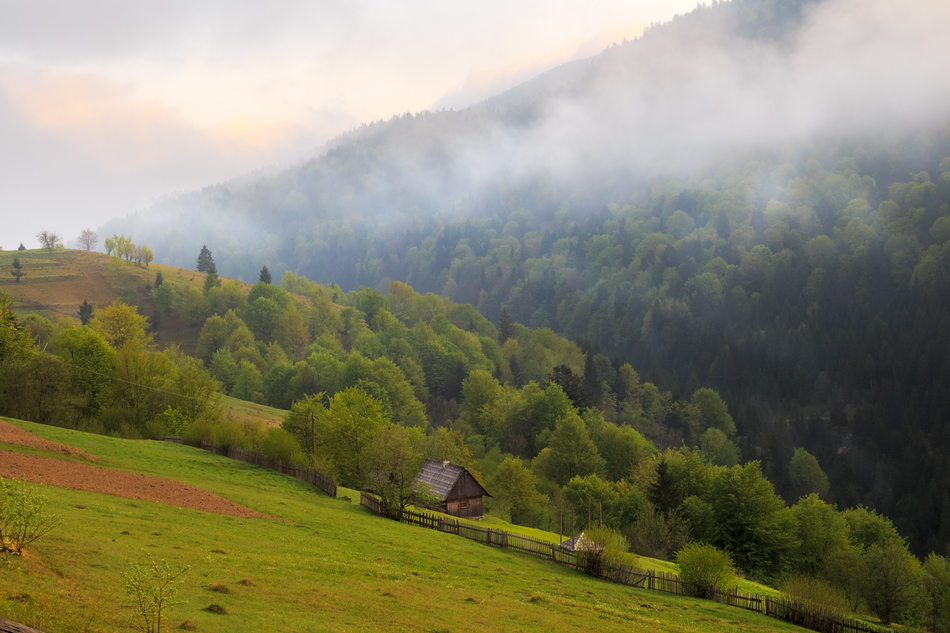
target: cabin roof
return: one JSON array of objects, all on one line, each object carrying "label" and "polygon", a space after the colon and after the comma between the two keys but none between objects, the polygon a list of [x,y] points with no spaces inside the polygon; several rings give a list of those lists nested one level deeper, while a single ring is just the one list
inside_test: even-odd
[{"label": "cabin roof", "polygon": [[428,486],[433,494],[443,501],[449,498],[452,492],[457,486],[459,482],[467,476],[480,492],[477,496],[491,496],[465,468],[446,461],[428,459],[424,464],[416,476],[415,480]]},{"label": "cabin roof", "polygon": [[603,548],[597,545],[582,533],[560,543],[559,547],[571,551],[579,551],[602,550]]}]

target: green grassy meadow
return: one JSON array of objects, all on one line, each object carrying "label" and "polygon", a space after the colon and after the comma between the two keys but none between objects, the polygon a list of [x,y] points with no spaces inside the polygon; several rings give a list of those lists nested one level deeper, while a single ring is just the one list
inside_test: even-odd
[{"label": "green grassy meadow", "polygon": [[[50,632],[126,630],[129,611],[121,606],[125,596],[122,576],[130,560],[142,560],[143,550],[175,567],[189,566],[180,595],[188,602],[171,608],[163,630],[228,631],[359,631],[363,630],[484,631],[488,630],[683,631],[787,630],[795,627],[723,605],[613,585],[543,560],[478,544],[459,537],[399,524],[374,516],[343,496],[358,498],[354,491],[341,490],[341,498],[333,499],[295,479],[186,446],[150,441],[123,440],[17,421],[17,425],[37,435],[82,449],[99,457],[96,466],[166,477],[213,491],[223,497],[281,519],[241,519],[166,505],[48,486],[38,486],[49,499],[47,511],[61,516],[65,522],[45,539],[35,542],[24,557],[7,556],[0,570],[0,616]],[[5,444],[0,450],[29,450]],[[208,611],[215,604],[227,613]]]}]

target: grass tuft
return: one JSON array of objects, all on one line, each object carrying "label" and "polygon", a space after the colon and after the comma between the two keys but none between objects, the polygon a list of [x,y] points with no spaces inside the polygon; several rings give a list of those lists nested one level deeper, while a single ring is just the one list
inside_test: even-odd
[{"label": "grass tuft", "polygon": [[220,605],[216,604],[211,604],[204,610],[218,615],[229,615],[228,610],[224,607]]},{"label": "grass tuft", "polygon": [[209,590],[215,592],[224,594],[228,594],[231,592],[227,586],[219,584],[213,584],[209,586]]}]

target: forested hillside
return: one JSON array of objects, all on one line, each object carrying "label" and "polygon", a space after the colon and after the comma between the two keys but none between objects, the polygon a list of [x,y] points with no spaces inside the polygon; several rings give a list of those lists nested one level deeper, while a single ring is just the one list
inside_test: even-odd
[{"label": "forested hillside", "polygon": [[[745,0],[705,6],[591,59],[585,74],[523,101],[459,111],[407,114],[346,133],[310,162],[270,177],[247,178],[175,197],[113,230],[148,235],[159,262],[190,267],[202,241],[212,247],[222,274],[254,281],[260,263],[348,291],[364,286],[386,292],[393,315],[405,286],[471,306],[498,325],[503,311],[516,323],[554,331],[577,344],[570,363],[588,398],[604,411],[624,411],[626,364],[672,403],[689,401],[702,387],[717,391],[734,419],[741,460],[756,460],[789,503],[798,499],[788,464],[798,447],[815,456],[830,478],[828,499],[845,507],[863,503],[890,516],[918,553],[944,550],[950,541],[950,496],[942,486],[950,474],[949,385],[950,380],[950,135],[945,117],[926,109],[941,97],[904,99],[894,90],[865,88],[875,69],[870,61],[847,85],[823,63],[820,25],[832,23],[839,3]],[[432,420],[452,419],[452,401],[464,409],[461,379],[480,366],[472,356],[463,375],[449,364],[422,371]],[[661,446],[698,445],[701,432],[672,404],[631,424]],[[493,359],[485,368],[506,389],[523,389],[552,371],[512,353]],[[920,85],[940,84],[930,61],[921,57],[912,74]],[[534,434],[521,434],[526,445],[503,444],[504,449],[532,457]],[[871,60],[873,49],[851,47]]]}]

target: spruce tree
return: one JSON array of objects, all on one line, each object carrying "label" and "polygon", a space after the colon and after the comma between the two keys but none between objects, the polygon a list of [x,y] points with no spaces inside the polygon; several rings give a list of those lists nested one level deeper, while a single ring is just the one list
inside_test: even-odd
[{"label": "spruce tree", "polygon": [[154,283],[154,287],[157,288],[162,285],[163,281],[163,276],[160,270],[156,274],[155,282]]},{"label": "spruce tree", "polygon": [[509,339],[515,337],[515,332],[514,327],[507,309],[503,307],[499,318],[498,327],[498,342],[501,346]]},{"label": "spruce tree", "polygon": [[87,325],[93,314],[93,306],[86,301],[85,299],[78,312],[81,322],[83,326]]},{"label": "spruce tree", "polygon": [[22,242],[19,246],[18,251],[22,251],[26,250],[26,249]]},{"label": "spruce tree", "polygon": [[206,245],[203,245],[198,256],[196,270],[199,272],[211,273],[212,272],[216,273],[216,267],[211,252]]},{"label": "spruce tree", "polygon": [[259,282],[270,284],[272,284],[272,277],[270,272],[267,266],[263,265],[260,272],[259,277]]},{"label": "spruce tree", "polygon": [[22,265],[18,257],[14,257],[12,265],[14,269],[10,274],[15,277],[16,282],[19,282],[21,277],[26,275],[26,273],[22,271]]}]

